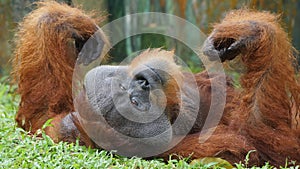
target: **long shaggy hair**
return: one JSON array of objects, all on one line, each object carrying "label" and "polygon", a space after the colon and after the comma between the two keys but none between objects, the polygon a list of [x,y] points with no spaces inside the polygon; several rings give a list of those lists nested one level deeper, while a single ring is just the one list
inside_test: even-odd
[{"label": "long shaggy hair", "polygon": [[19,126],[33,133],[38,129],[50,118],[54,118],[53,124],[56,118],[60,119],[67,114],[74,111],[72,96],[72,74],[80,47],[80,42],[85,42],[97,29],[96,20],[92,19],[91,15],[87,15],[77,8],[73,8],[66,5],[60,4],[54,1],[37,3],[38,8],[29,14],[20,25],[15,40],[16,45],[15,54],[13,61],[13,76],[18,85],[18,91],[21,96],[21,100],[16,119]]},{"label": "long shaggy hair", "polygon": [[285,165],[286,161],[296,160],[298,165],[300,161],[300,127],[299,123],[300,105],[300,87],[294,67],[296,50],[292,46],[287,34],[282,28],[279,23],[279,16],[266,12],[259,12],[245,9],[230,11],[221,23],[215,24],[212,32],[209,38],[214,39],[216,48],[226,41],[231,40],[235,41],[244,40],[245,46],[241,49],[240,60],[245,69],[240,78],[242,88],[242,92],[236,92],[234,98],[227,103],[225,111],[223,115],[223,119],[211,137],[204,143],[199,142],[203,136],[195,135],[188,135],[183,142],[165,154],[178,153],[186,156],[192,153],[194,158],[198,158],[208,156],[218,156],[233,162],[242,161],[249,150],[256,150],[256,152],[251,154],[250,164],[262,165],[267,161],[274,165]]}]

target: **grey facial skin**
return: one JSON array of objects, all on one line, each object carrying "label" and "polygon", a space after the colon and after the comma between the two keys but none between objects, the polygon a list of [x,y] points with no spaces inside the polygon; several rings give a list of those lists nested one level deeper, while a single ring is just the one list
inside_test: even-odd
[{"label": "grey facial skin", "polygon": [[[92,70],[86,75],[85,82],[86,99],[87,99],[91,107],[92,112],[88,112],[83,111],[79,112],[83,126],[87,132],[93,139],[94,142],[105,149],[112,150],[117,150],[118,154],[146,156],[148,150],[152,152],[167,146],[170,142],[172,137],[172,131],[171,124],[167,116],[164,112],[164,108],[157,107],[153,102],[160,97],[159,95],[153,96],[156,90],[161,90],[161,85],[159,77],[149,69],[139,73],[132,77],[128,76],[127,66],[102,66]],[[163,98],[158,100],[163,100]]]}]

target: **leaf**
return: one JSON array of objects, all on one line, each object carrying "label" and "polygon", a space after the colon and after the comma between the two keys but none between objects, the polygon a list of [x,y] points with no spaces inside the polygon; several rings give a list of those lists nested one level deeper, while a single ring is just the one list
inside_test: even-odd
[{"label": "leaf", "polygon": [[214,157],[204,157],[206,158],[196,159],[191,162],[191,165],[193,165],[197,163],[199,163],[203,164],[208,168],[216,165],[216,166],[228,169],[230,169],[234,168],[229,162],[223,159]]},{"label": "leaf", "polygon": [[48,119],[44,124],[42,127],[42,131],[43,130],[47,127],[53,126],[51,123],[53,119]]}]

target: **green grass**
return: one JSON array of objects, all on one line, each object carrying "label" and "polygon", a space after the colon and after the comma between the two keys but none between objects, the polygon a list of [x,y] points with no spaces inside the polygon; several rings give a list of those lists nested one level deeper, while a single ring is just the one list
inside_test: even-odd
[{"label": "green grass", "polygon": [[[8,85],[8,78],[2,78],[0,81],[0,155],[0,168],[126,168],[124,169],[133,168],[139,168],[143,169],[152,168],[222,168],[215,159],[204,164],[196,161],[190,164],[187,159],[177,160],[170,160],[166,163],[159,159],[155,160],[145,160],[137,157],[131,158],[127,158],[114,155],[107,151],[91,149],[77,144],[71,144],[63,142],[55,143],[41,131],[43,137],[38,137],[34,135],[30,135],[25,131],[17,127],[14,119],[17,109],[19,100],[19,96],[15,94],[16,87]],[[235,165],[236,168],[245,168],[247,161]],[[273,168],[267,164],[263,168]]]}]

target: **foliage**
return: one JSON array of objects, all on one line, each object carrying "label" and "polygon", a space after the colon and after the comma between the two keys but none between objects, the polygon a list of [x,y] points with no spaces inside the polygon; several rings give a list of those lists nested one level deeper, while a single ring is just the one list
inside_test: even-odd
[{"label": "foliage", "polygon": [[[165,163],[161,159],[149,160],[145,160],[137,157],[127,158],[118,156],[106,151],[87,148],[83,146],[79,146],[78,142],[70,144],[65,142],[54,143],[42,130],[36,135],[30,135],[22,129],[17,127],[14,119],[17,109],[19,100],[19,96],[15,94],[16,90],[16,87],[8,84],[9,78],[5,77],[0,80],[0,159],[0,168],[127,168],[176,168],[222,168],[221,164],[227,163],[217,158],[209,158],[196,161],[189,164],[189,158],[184,158],[179,160],[171,159]],[[235,164],[238,169],[247,167],[247,161],[244,163]],[[263,168],[274,168],[267,163]],[[45,125],[45,126],[49,125],[49,120]],[[293,168],[298,169],[299,165]],[[221,162],[219,167],[219,162]]]}]

